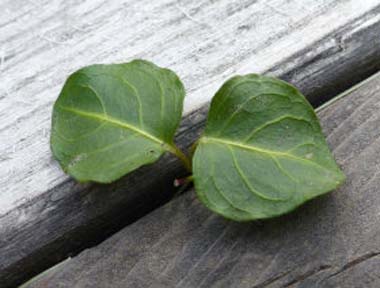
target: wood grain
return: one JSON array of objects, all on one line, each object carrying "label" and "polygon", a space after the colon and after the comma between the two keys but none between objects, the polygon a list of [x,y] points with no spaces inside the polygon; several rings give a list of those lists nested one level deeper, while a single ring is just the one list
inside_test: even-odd
[{"label": "wood grain", "polygon": [[227,287],[251,288],[276,287],[336,287],[375,288],[380,286],[380,219],[379,176],[380,128],[378,124],[380,119],[380,73],[364,85],[321,110],[319,116],[336,158],[347,176],[347,181],[340,189],[310,202],[290,214],[271,220],[242,223],[228,221],[210,212],[196,199],[194,191],[186,193],[119,232],[95,248],[90,249],[67,261],[25,286],[29,288],[46,287],[145,287]]},{"label": "wood grain", "polygon": [[266,1],[248,0],[232,2],[227,0],[207,1],[144,0],[140,1],[76,1],[46,1],[9,0],[0,3],[0,233],[0,278],[4,287],[14,285],[70,255],[95,244],[169,199],[174,191],[172,184],[174,178],[183,175],[184,171],[178,161],[167,156],[155,166],[145,167],[109,186],[77,184],[64,174],[52,158],[49,147],[50,118],[52,106],[67,75],[82,66],[95,63],[124,62],[136,58],[145,58],[177,71],[187,87],[186,113],[193,113],[186,117],[176,140],[182,147],[193,141],[201,130],[205,117],[206,107],[196,110],[207,103],[222,83],[233,74],[255,72],[280,76],[298,86],[314,104],[318,104],[379,70],[380,66],[380,4],[378,0],[357,1],[353,0],[294,1],[280,0]]}]

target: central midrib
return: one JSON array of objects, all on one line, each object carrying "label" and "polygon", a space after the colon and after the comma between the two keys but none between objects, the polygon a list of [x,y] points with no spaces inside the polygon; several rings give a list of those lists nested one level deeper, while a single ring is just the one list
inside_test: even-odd
[{"label": "central midrib", "polygon": [[242,148],[242,149],[254,151],[259,153],[266,154],[273,156],[279,156],[286,157],[294,159],[298,161],[302,161],[307,163],[310,165],[314,165],[325,170],[330,170],[321,165],[317,163],[304,158],[298,157],[294,155],[289,153],[276,151],[260,148],[256,146],[243,144],[238,142],[232,141],[225,139],[224,139],[205,136],[201,137],[200,142],[207,143],[213,143],[211,142]]},{"label": "central midrib", "polygon": [[93,112],[84,111],[79,109],[73,108],[71,107],[59,106],[60,109],[80,115],[84,117],[95,119],[99,121],[102,121],[110,123],[114,125],[122,127],[122,128],[130,130],[140,134],[140,135],[158,143],[161,145],[164,145],[167,150],[171,150],[171,145],[148,133],[128,123],[122,121],[118,119],[106,115]]}]

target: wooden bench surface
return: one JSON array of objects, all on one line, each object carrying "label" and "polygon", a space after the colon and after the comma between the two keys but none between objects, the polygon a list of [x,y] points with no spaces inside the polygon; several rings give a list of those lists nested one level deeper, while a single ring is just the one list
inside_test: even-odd
[{"label": "wooden bench surface", "polygon": [[99,0],[73,1],[56,0],[48,1],[5,0],[0,3],[0,267],[1,287],[13,287],[65,258],[97,243],[170,199],[174,191],[173,179],[184,173],[180,163],[169,155],[157,164],[143,168],[111,185],[80,185],[64,174],[52,158],[49,146],[50,119],[52,106],[67,76],[80,67],[95,63],[125,62],[135,58],[145,58],[176,71],[183,80],[188,91],[184,110],[191,115],[186,117],[177,138],[179,145],[183,147],[195,139],[204,122],[207,103],[222,83],[232,75],[254,72],[279,76],[297,85],[313,104],[319,104],[367,77],[380,69],[380,0],[320,0],[298,1],[278,0],[268,1],[246,0],[232,2],[227,0],[209,1],[146,0],[104,1]]},{"label": "wooden bench surface", "polygon": [[290,214],[275,219],[250,223],[238,223],[226,220],[210,212],[197,200],[193,190],[184,194],[119,232],[95,248],[89,249],[49,271],[26,287],[32,288],[45,287],[152,287],[237,287],[241,288],[278,287],[352,287],[374,288],[380,287],[380,218],[379,175],[380,131],[380,73],[361,86],[320,110],[318,114],[333,153],[347,176],[347,181],[340,189],[310,202]]}]

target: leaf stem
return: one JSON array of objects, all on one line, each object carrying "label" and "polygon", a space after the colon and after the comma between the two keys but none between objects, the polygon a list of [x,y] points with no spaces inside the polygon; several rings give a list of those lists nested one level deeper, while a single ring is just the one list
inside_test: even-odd
[{"label": "leaf stem", "polygon": [[190,160],[178,147],[174,145],[170,145],[169,148],[169,152],[170,152],[178,157],[182,162],[186,169],[190,172],[192,171],[192,165]]},{"label": "leaf stem", "polygon": [[198,143],[199,143],[199,139],[197,140],[191,145],[190,150],[190,155],[193,156],[197,147]]}]

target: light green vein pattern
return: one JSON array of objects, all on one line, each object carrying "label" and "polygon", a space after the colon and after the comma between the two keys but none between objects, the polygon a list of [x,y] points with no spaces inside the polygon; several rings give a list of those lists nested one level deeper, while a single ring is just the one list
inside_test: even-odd
[{"label": "light green vein pattern", "polygon": [[239,221],[245,221],[272,217],[289,212],[308,200],[333,190],[343,182],[345,178],[332,156],[326,143],[317,117],[313,109],[304,97],[292,86],[277,79],[251,74],[244,76],[239,76],[228,80],[216,94],[211,104],[205,131],[198,143],[193,160],[194,183],[198,197],[208,208],[227,218]]}]

